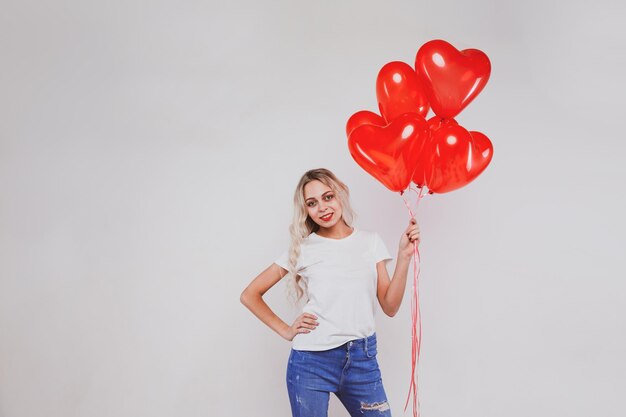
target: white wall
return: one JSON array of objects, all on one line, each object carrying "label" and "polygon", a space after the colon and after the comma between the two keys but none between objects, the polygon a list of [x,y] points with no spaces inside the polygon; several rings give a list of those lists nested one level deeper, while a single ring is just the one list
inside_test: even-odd
[{"label": "white wall", "polygon": [[[420,44],[440,37],[460,48],[480,48],[492,59],[492,78],[483,93],[456,119],[468,128],[486,133],[494,144],[494,161],[476,181],[460,190],[423,199],[417,216],[422,230],[420,290],[423,320],[420,390],[422,416],[618,416],[626,380],[625,272],[617,257],[625,255],[623,97],[626,38],[621,21],[626,9],[620,2],[404,1],[244,1],[236,2],[45,1],[4,0],[0,17],[0,394],[0,417],[290,416],[284,373],[290,345],[266,327],[238,302],[240,291],[287,247],[292,193],[299,176],[309,168],[328,167],[350,186],[360,228],[379,231],[393,252],[409,218],[401,198],[372,179],[349,157],[343,124],[355,110],[376,108],[374,84],[379,67],[394,59],[411,63]],[[410,373],[410,287],[397,317],[378,316],[379,361],[394,416],[402,415]],[[265,299],[285,321],[294,319],[280,282]],[[348,416],[338,401],[331,399],[331,416]]]}]

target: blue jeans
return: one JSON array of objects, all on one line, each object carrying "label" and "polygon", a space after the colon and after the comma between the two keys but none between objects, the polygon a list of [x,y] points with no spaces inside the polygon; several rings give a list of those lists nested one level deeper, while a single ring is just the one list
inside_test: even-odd
[{"label": "blue jeans", "polygon": [[311,351],[291,350],[287,367],[286,380],[293,417],[327,417],[330,392],[334,393],[353,417],[362,416],[392,417],[377,360],[376,333],[368,337],[351,341],[333,349],[321,351]]}]

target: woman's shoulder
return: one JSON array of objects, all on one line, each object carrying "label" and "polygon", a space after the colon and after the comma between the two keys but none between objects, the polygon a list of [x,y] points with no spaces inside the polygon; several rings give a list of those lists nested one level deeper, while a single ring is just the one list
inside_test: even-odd
[{"label": "woman's shoulder", "polygon": [[356,229],[358,232],[357,237],[362,240],[367,240],[368,242],[372,242],[377,240],[381,238],[378,232],[374,230],[366,229]]},{"label": "woman's shoulder", "polygon": [[355,228],[362,236],[367,237],[372,237],[377,235],[379,233],[374,230],[366,229]]},{"label": "woman's shoulder", "polygon": [[376,246],[383,244],[384,244],[384,240],[381,234],[375,230],[360,230],[361,235],[361,239],[367,241],[371,244],[375,245]]}]

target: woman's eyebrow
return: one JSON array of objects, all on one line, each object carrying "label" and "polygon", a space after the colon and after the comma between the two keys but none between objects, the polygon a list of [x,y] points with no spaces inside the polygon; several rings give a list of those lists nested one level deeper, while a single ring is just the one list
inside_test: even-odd
[{"label": "woman's eyebrow", "polygon": [[[325,192],[321,195],[323,196],[328,193],[332,192],[332,190],[329,190]],[[314,197],[310,197],[306,199],[305,198],[305,202],[311,199],[315,199]]]}]

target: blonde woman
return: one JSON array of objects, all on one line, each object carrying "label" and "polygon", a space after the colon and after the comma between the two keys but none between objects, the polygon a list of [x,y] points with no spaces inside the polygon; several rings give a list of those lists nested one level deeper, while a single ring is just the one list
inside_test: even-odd
[{"label": "blonde woman", "polygon": [[[321,168],[308,171],[302,176],[295,190],[293,222],[290,227],[291,245],[266,269],[253,280],[241,294],[241,302],[264,323],[285,339],[293,342],[287,366],[286,381],[293,417],[327,416],[330,392],[334,393],[352,416],[391,416],[391,411],[384,388],[377,360],[377,343],[374,318],[377,302],[386,315],[393,317],[399,310],[406,286],[408,267],[416,245],[420,242],[419,226],[413,218],[400,238],[395,271],[390,281],[385,262],[392,258],[378,233],[359,229],[353,226],[354,213],[350,204],[348,187],[329,170]],[[287,274],[291,277],[287,283],[296,302],[304,297],[306,302],[301,313],[290,326],[279,318],[263,300],[262,295]]]}]

